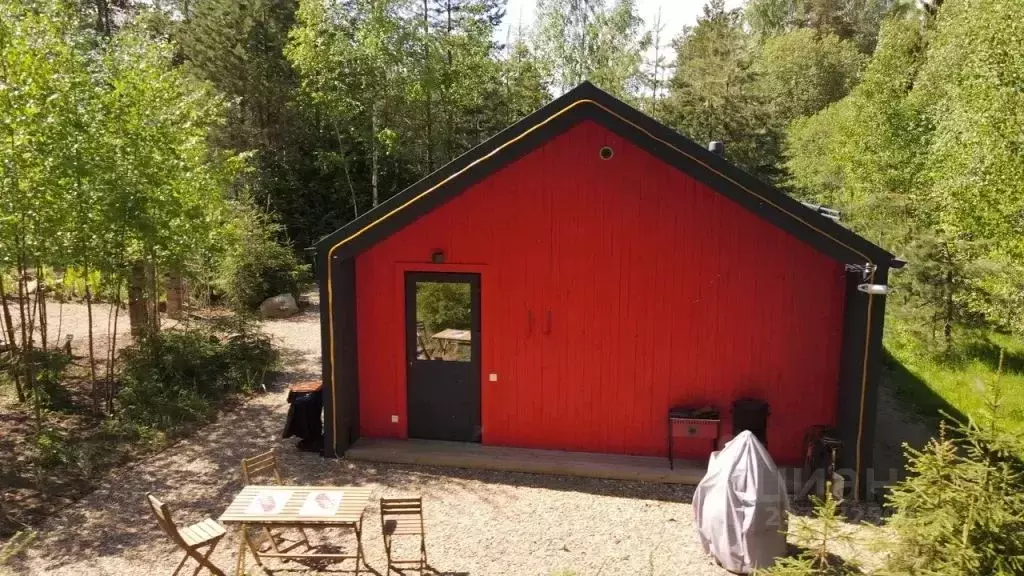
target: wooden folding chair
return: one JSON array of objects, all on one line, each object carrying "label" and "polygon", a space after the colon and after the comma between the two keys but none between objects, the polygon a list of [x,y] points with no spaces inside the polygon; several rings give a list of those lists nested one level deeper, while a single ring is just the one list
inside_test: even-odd
[{"label": "wooden folding chair", "polygon": [[[172,541],[185,551],[185,555],[172,574],[176,576],[190,556],[199,563],[192,575],[196,576],[204,567],[217,576],[225,576],[224,572],[211,563],[208,559],[226,532],[220,524],[209,518],[185,528],[179,529],[174,522],[167,505],[151,494],[147,494],[147,499],[160,527],[170,537]],[[200,554],[199,549],[205,546],[210,546],[204,554]]]},{"label": "wooden folding chair", "polygon": [[[427,556],[425,542],[425,531],[422,510],[422,497],[415,498],[396,498],[388,499],[382,498],[380,502],[381,522],[384,542],[387,558],[387,569],[385,576],[389,576],[393,566],[408,565],[415,565],[421,574],[427,567]],[[394,536],[419,536],[421,555],[419,559],[392,559],[392,545]]]},{"label": "wooden folding chair", "polygon": [[[268,451],[251,457],[242,459],[242,473],[245,484],[250,485],[255,483],[253,479],[262,476],[272,476],[276,485],[282,485],[281,472],[276,447]],[[280,552],[273,534],[269,528],[263,526],[263,531],[267,536],[274,551]],[[303,528],[298,528],[307,547],[312,546]]]}]

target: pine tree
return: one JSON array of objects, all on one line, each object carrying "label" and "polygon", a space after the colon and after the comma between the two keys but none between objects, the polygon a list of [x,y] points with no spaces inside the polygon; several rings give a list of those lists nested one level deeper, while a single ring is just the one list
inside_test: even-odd
[{"label": "pine tree", "polygon": [[757,572],[758,576],[845,576],[861,573],[856,564],[841,558],[835,553],[838,546],[851,544],[853,540],[848,530],[844,528],[840,507],[843,501],[833,498],[831,483],[826,483],[825,498],[814,496],[810,497],[814,506],[812,518],[798,519],[790,518],[791,526],[788,533],[788,540],[802,549],[795,557],[779,558],[773,568]]},{"label": "pine tree", "polygon": [[755,74],[751,67],[751,38],[744,29],[741,10],[727,10],[723,0],[713,0],[704,6],[704,12],[695,26],[686,30],[677,42],[676,69],[659,116],[666,122],[687,136],[703,144],[713,140],[725,141],[726,157],[756,175],[769,180],[776,176],[779,153],[778,137],[767,129],[770,125],[767,108],[754,87]]},{"label": "pine tree", "polygon": [[889,554],[884,574],[940,574],[954,576],[999,576],[1024,573],[1024,465],[1018,456],[1024,452],[1020,437],[1004,428],[999,377],[1002,370],[1002,353],[999,369],[989,385],[986,395],[986,408],[980,421],[952,422],[952,430],[943,423],[939,435],[920,451],[907,448],[909,477],[893,488],[889,504],[896,510],[885,525],[896,537],[882,543]]}]

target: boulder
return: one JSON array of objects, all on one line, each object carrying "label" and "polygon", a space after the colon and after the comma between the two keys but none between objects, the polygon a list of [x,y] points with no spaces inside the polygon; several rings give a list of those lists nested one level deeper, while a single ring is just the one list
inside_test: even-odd
[{"label": "boulder", "polygon": [[260,314],[265,318],[274,319],[288,318],[298,313],[299,309],[295,298],[290,294],[282,294],[266,299],[259,307]]}]

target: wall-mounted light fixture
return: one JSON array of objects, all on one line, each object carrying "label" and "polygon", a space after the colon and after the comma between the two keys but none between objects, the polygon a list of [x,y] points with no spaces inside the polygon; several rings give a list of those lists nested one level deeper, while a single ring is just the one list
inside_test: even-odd
[{"label": "wall-mounted light fixture", "polygon": [[435,250],[431,255],[431,259],[432,263],[437,264],[443,264],[445,261],[445,253],[441,250]]},{"label": "wall-mounted light fixture", "polygon": [[891,290],[888,285],[880,284],[866,284],[859,284],[857,287],[858,290],[865,293],[875,295],[887,295]]},{"label": "wall-mounted light fixture", "polygon": [[860,284],[857,285],[857,289],[862,292],[873,295],[887,295],[891,290],[889,286],[884,284],[872,284],[866,282],[871,276],[878,267],[872,263],[866,263],[862,265],[847,264],[845,268],[847,272],[859,272],[862,278],[865,282]]}]

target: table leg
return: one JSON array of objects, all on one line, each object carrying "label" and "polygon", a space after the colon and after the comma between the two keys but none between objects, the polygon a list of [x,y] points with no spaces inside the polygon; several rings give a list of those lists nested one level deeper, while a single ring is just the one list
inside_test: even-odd
[{"label": "table leg", "polygon": [[255,561],[258,566],[262,566],[262,562],[259,556],[258,546],[254,544],[249,536],[248,525],[243,525],[243,531],[244,541],[247,545],[253,556]]},{"label": "table leg", "polygon": [[239,538],[239,542],[238,557],[236,563],[236,576],[244,576],[245,572],[246,537],[244,536],[247,532],[247,528],[245,524],[242,524],[240,529]]},{"label": "table leg", "polygon": [[357,542],[356,564],[355,575],[358,576],[361,565],[364,559],[363,554],[362,542],[361,538],[362,534],[362,516],[360,516],[359,522],[354,526]]}]

